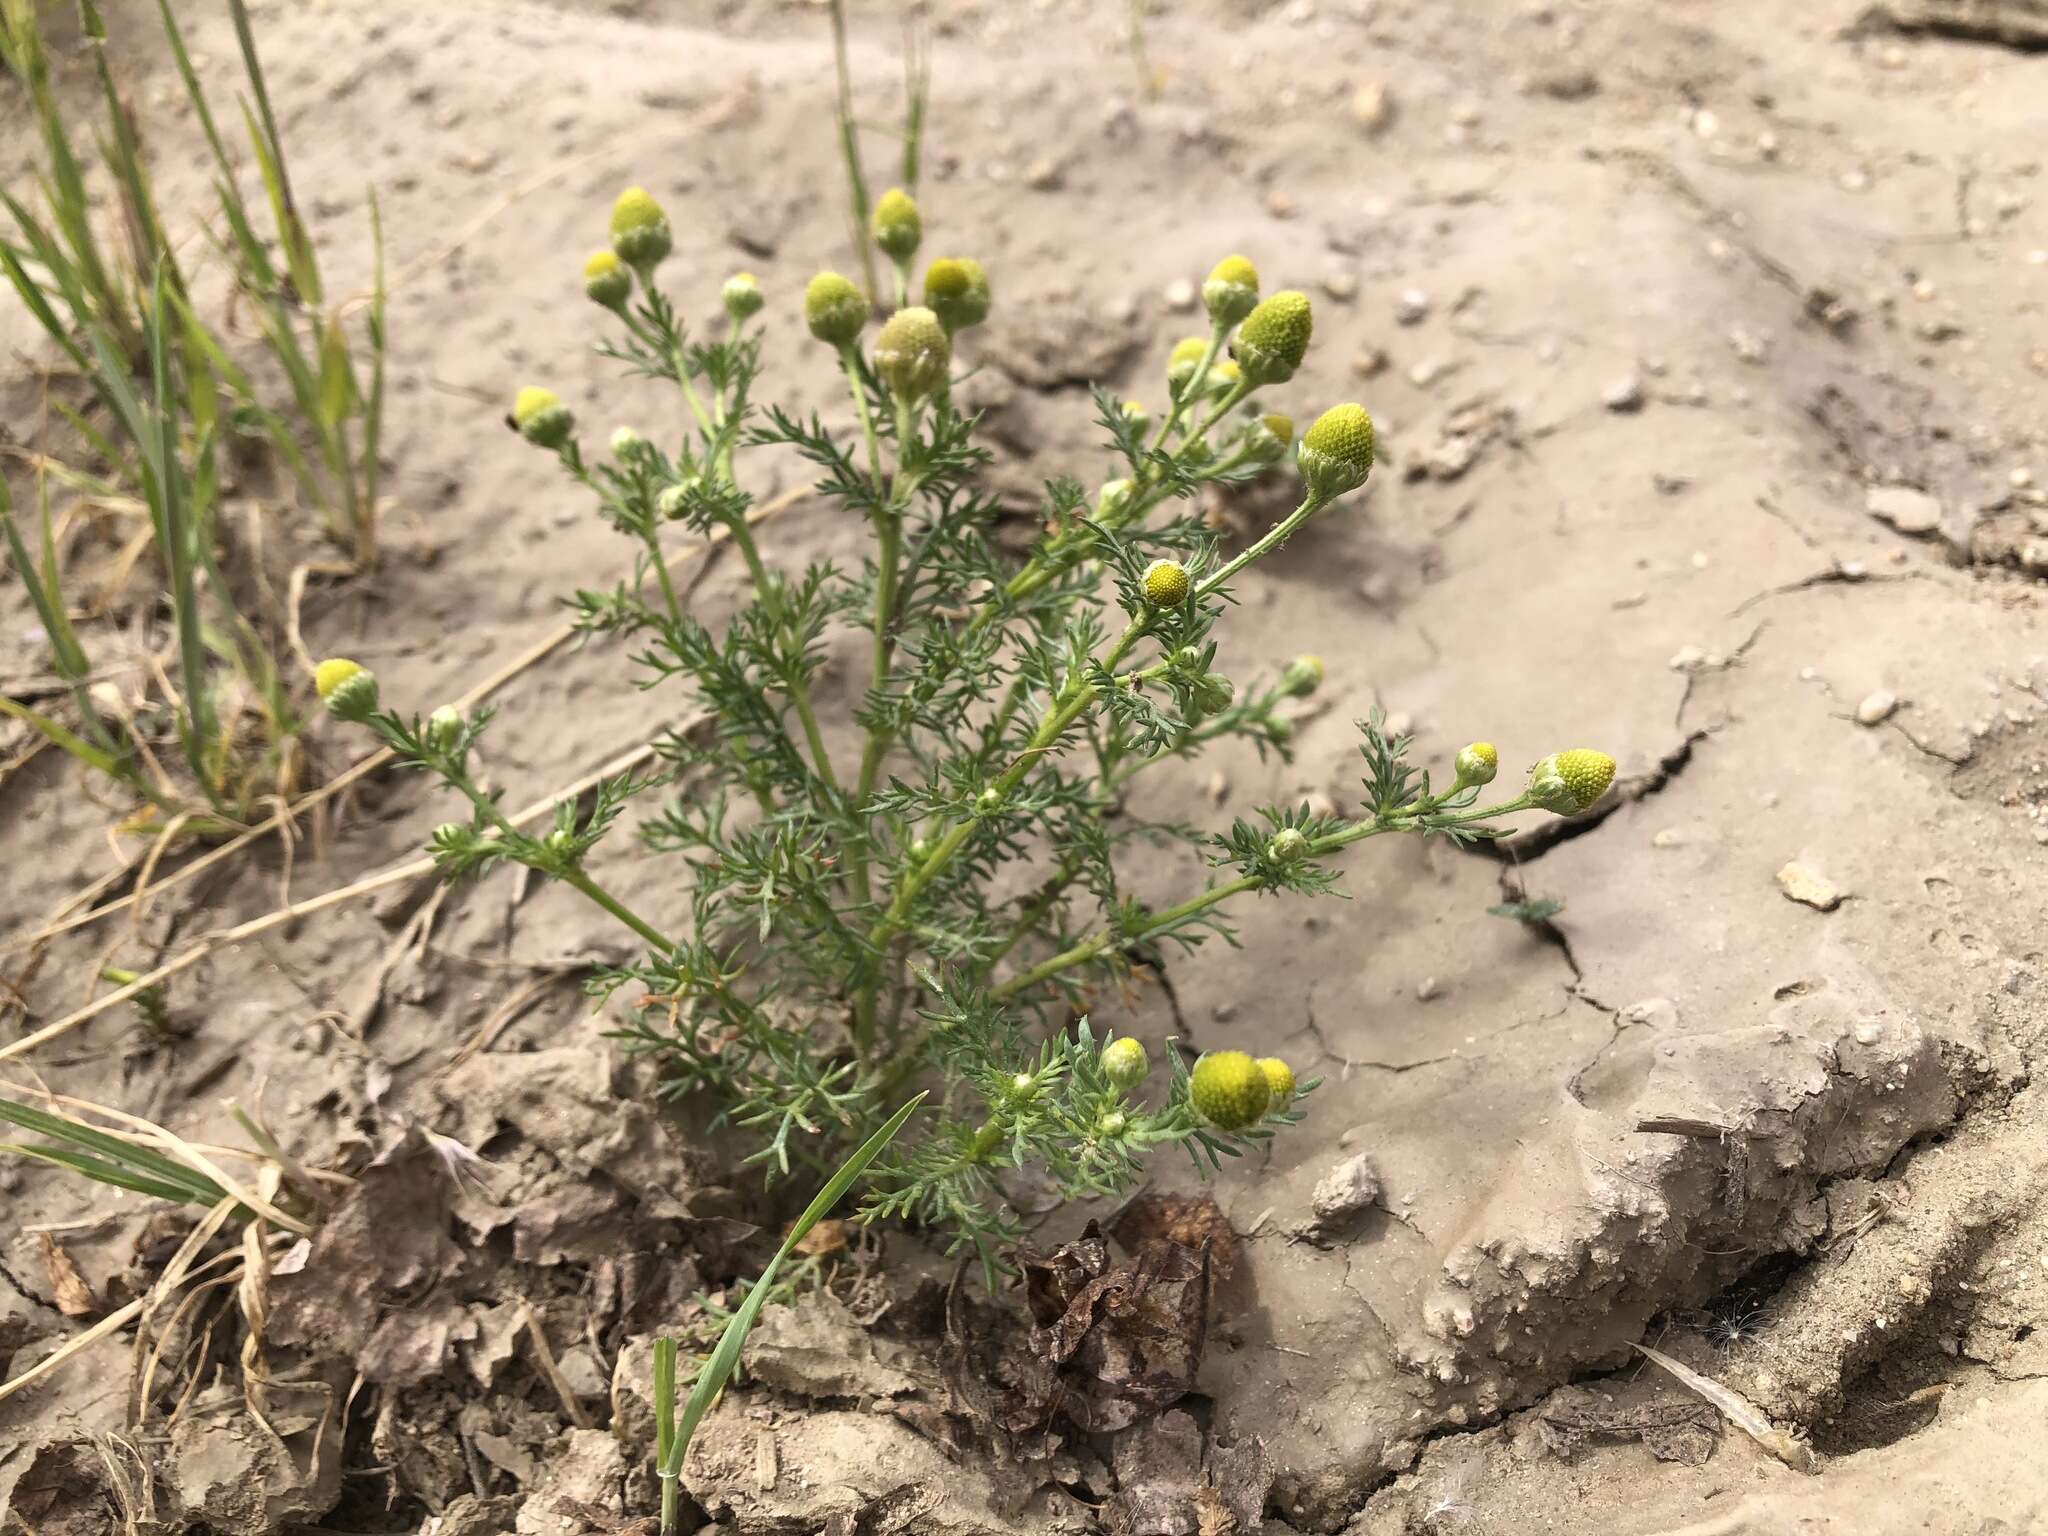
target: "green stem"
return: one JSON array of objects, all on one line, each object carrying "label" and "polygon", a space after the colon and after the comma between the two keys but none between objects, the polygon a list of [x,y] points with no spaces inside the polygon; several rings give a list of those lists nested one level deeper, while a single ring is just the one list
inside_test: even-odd
[{"label": "green stem", "polygon": [[[1126,949],[1183,925],[1187,920],[1233,897],[1266,884],[1261,876],[1248,875],[1215,887],[1154,915],[1140,927],[1129,930],[1105,928],[992,990],[991,998],[1001,1002],[1072,967],[1086,963],[1113,949]],[[1307,852],[1310,857],[1325,855],[1381,833],[1414,831],[1481,822],[1530,808],[1531,803],[1526,794],[1504,803],[1434,818],[1425,829],[1419,819],[1437,799],[1419,800],[1381,817],[1362,820],[1309,842]]]},{"label": "green stem", "polygon": [[1240,571],[1280,547],[1302,523],[1328,503],[1311,491],[1298,508],[1237,556],[1199,583],[1194,594],[1194,600],[1198,601],[1219,589]]},{"label": "green stem", "polygon": [[[836,793],[840,792],[840,785],[822,737],[807,685],[800,673],[790,680],[789,693],[797,712],[819,777]],[[781,602],[744,517],[737,517],[727,524],[734,544],[740,549],[754,582],[758,598],[776,623],[782,623]]]},{"label": "green stem", "polygon": [[[1049,750],[1094,701],[1094,688],[1077,675],[1063,688],[1041,720],[1025,750],[989,788],[995,793],[998,807],[1007,800],[1043,753]],[[917,895],[951,862],[978,822],[973,815],[953,827],[916,870],[907,873],[888,911],[870,934],[870,943],[877,946],[903,929]],[[1150,628],[1149,616],[1134,619],[1101,662],[1104,669],[1112,672]]]},{"label": "green stem", "polygon": [[[673,954],[678,948],[674,941],[650,924],[580,869],[573,866],[560,872],[558,877],[622,923],[658,950]],[[429,759],[449,783],[466,797],[483,817],[503,832],[517,836],[517,829],[492,799],[483,793],[466,772],[441,760]],[[401,745],[387,738],[387,745]]]},{"label": "green stem", "polygon": [[1219,886],[1157,914],[1141,927],[1127,931],[1105,929],[993,989],[991,997],[999,1002],[1070,968],[1090,961],[1111,948],[1129,948],[1158,933],[1172,929],[1210,907],[1265,883],[1259,876],[1246,876]]}]

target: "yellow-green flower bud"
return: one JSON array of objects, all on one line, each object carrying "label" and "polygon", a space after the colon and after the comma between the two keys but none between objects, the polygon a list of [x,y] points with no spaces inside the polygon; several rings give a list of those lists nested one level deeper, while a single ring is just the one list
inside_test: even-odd
[{"label": "yellow-green flower bud", "polygon": [[1150,1069],[1148,1053],[1143,1043],[1135,1037],[1123,1036],[1106,1043],[1099,1053],[1099,1064],[1111,1084],[1121,1090],[1128,1091],[1146,1079]]},{"label": "yellow-green flower bud", "polygon": [[1311,493],[1323,501],[1330,501],[1365,483],[1370,473],[1375,457],[1376,435],[1371,415],[1358,403],[1344,403],[1326,410],[1302,437],[1296,457],[1304,481]]},{"label": "yellow-green flower bud", "polygon": [[991,290],[987,276],[979,261],[963,258],[946,258],[933,261],[927,269],[924,281],[924,304],[932,310],[951,334],[979,324],[987,317],[991,304]]},{"label": "yellow-green flower bud", "polygon": [[574,415],[554,392],[535,386],[526,386],[516,394],[511,416],[514,426],[528,442],[549,449],[559,449],[567,442],[574,428]]},{"label": "yellow-green flower bud", "polygon": [[741,272],[729,277],[723,285],[721,292],[722,303],[732,323],[737,326],[760,311],[766,301],[758,281],[752,272]]},{"label": "yellow-green flower bud", "polygon": [[1111,1111],[1102,1117],[1098,1123],[1098,1134],[1105,1138],[1114,1138],[1123,1135],[1129,1124],[1126,1115],[1120,1111]]},{"label": "yellow-green flower bud", "polygon": [[1246,428],[1241,449],[1243,456],[1251,462],[1263,464],[1275,463],[1284,456],[1294,442],[1294,424],[1290,415],[1271,413],[1255,418]]},{"label": "yellow-green flower bud", "polygon": [[1258,304],[1242,322],[1231,351],[1254,386],[1285,382],[1291,378],[1302,362],[1312,334],[1312,309],[1308,297],[1299,291],[1287,290],[1275,294]]},{"label": "yellow-green flower bud", "polygon": [[1204,393],[1210,397],[1220,398],[1238,389],[1244,378],[1243,371],[1239,363],[1228,358],[1214,362],[1203,382]]},{"label": "yellow-green flower bud", "polygon": [[1267,1081],[1269,1089],[1269,1113],[1277,1113],[1288,1107],[1296,1093],[1296,1079],[1292,1068],[1282,1059],[1275,1057],[1259,1058],[1257,1064]]},{"label": "yellow-green flower bud", "polygon": [[677,482],[664,487],[657,495],[655,505],[659,515],[667,521],[679,521],[687,516],[689,500],[694,486],[688,482]]},{"label": "yellow-green flower bud", "polygon": [[1491,742],[1472,742],[1459,750],[1455,760],[1456,780],[1459,787],[1472,787],[1483,786],[1492,782],[1498,771],[1498,750]]},{"label": "yellow-green flower bud", "polygon": [[1095,510],[1096,518],[1100,521],[1114,523],[1129,507],[1134,483],[1128,478],[1118,478],[1104,482],[1098,491]]},{"label": "yellow-green flower bud", "polygon": [[1000,810],[1003,802],[1003,796],[995,787],[991,786],[981,791],[977,798],[976,804],[978,813],[984,815],[991,815]]},{"label": "yellow-green flower bud", "polygon": [[1272,1096],[1268,1078],[1255,1060],[1243,1051],[1228,1050],[1203,1054],[1191,1072],[1191,1103],[1199,1117],[1226,1133],[1241,1131],[1256,1125],[1265,1115]]},{"label": "yellow-green flower bud", "polygon": [[1177,343],[1170,354],[1167,370],[1169,386],[1176,392],[1185,388],[1195,375],[1204,356],[1208,354],[1210,342],[1200,337],[1188,337]]},{"label": "yellow-green flower bud", "polygon": [[609,440],[610,450],[614,458],[622,462],[629,462],[638,457],[648,446],[643,436],[630,426],[622,425],[614,430]]},{"label": "yellow-green flower bud", "polygon": [[893,188],[883,194],[876,204],[872,215],[872,233],[878,247],[895,260],[906,261],[915,253],[921,241],[922,231],[921,216],[914,200],[900,188]]},{"label": "yellow-green flower bud", "polygon": [[1012,1099],[1019,1102],[1029,1102],[1038,1096],[1039,1084],[1034,1074],[1027,1072],[1018,1072],[1013,1075],[1009,1085],[1009,1094]]},{"label": "yellow-green flower bud", "polygon": [[874,348],[874,369],[897,399],[916,402],[944,384],[949,376],[951,356],[949,336],[933,311],[919,305],[901,309],[883,325]]},{"label": "yellow-green flower bud", "polygon": [[1151,414],[1143,404],[1135,400],[1127,400],[1122,403],[1120,410],[1121,415],[1137,433],[1142,434],[1148,430],[1152,420]]},{"label": "yellow-green flower bud", "polygon": [[1241,255],[1232,255],[1217,264],[1202,287],[1202,299],[1214,324],[1226,327],[1243,321],[1258,304],[1259,275],[1254,264]]},{"label": "yellow-green flower bud", "polygon": [[566,856],[573,853],[575,848],[575,834],[567,828],[557,827],[549,832],[544,840],[545,847],[554,854]]},{"label": "yellow-green flower bud", "polygon": [[1532,771],[1527,793],[1533,804],[1561,815],[1570,815],[1585,811],[1598,801],[1613,783],[1617,766],[1615,760],[1606,754],[1588,749],[1574,749],[1550,755],[1539,762]]},{"label": "yellow-green flower bud", "polygon": [[804,304],[806,323],[813,336],[837,348],[849,346],[857,339],[869,316],[870,303],[866,295],[849,280],[836,272],[825,271],[816,275],[807,286]]},{"label": "yellow-green flower bud", "polygon": [[1303,698],[1312,694],[1324,679],[1325,669],[1321,658],[1312,654],[1301,654],[1288,663],[1282,674],[1280,686],[1281,692],[1290,698]]},{"label": "yellow-green flower bud", "polygon": [[621,311],[630,297],[633,281],[631,271],[613,250],[605,249],[593,253],[586,261],[583,270],[585,292],[591,300],[609,309]]},{"label": "yellow-green flower bud", "polygon": [[1197,707],[1206,715],[1212,715],[1229,708],[1235,697],[1235,689],[1232,680],[1224,674],[1211,671],[1203,674],[1194,685],[1193,692]]},{"label": "yellow-green flower bud", "polygon": [[436,751],[445,753],[450,751],[460,742],[466,723],[461,712],[452,705],[442,705],[428,717],[423,734],[426,745]]},{"label": "yellow-green flower bud", "polygon": [[1152,562],[1143,572],[1142,583],[1145,598],[1156,607],[1167,608],[1176,607],[1187,601],[1192,589],[1192,582],[1186,567],[1177,561],[1169,559],[1159,559]]},{"label": "yellow-green flower bud", "polygon": [[361,722],[376,711],[380,699],[376,676],[353,660],[346,658],[328,658],[317,665],[315,673],[316,692],[330,714],[343,720]]},{"label": "yellow-green flower bud", "polygon": [[643,187],[631,186],[620,194],[613,207],[609,228],[612,248],[622,260],[645,276],[669,254],[672,248],[672,233],[666,214],[657,201]]},{"label": "yellow-green flower bud", "polygon": [[1266,856],[1274,862],[1281,864],[1295,864],[1308,854],[1308,839],[1298,828],[1286,827],[1276,832],[1266,845]]}]

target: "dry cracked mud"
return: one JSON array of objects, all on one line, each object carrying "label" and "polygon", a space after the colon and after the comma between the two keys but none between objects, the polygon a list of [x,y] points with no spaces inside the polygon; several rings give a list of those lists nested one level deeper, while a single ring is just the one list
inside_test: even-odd
[{"label": "dry cracked mud", "polygon": [[[2048,1527],[2048,1482],[2028,1447],[2048,1409],[2048,1127],[2040,1102],[2048,832],[2048,198],[2038,4],[1785,5],[1173,0],[1146,15],[1156,97],[1133,70],[1122,6],[934,2],[927,226],[990,267],[999,314],[972,354],[1004,485],[1100,464],[1085,381],[1146,397],[1187,318],[1168,291],[1236,249],[1317,300],[1317,343],[1285,404],[1364,399],[1386,449],[1370,493],[1245,578],[1225,658],[1247,670],[1311,649],[1330,667],[1287,766],[1240,754],[1148,779],[1144,803],[1205,812],[1356,792],[1355,717],[1382,706],[1439,759],[1482,735],[1518,768],[1556,746],[1600,745],[1621,760],[1620,790],[1596,813],[1479,851],[1375,844],[1351,862],[1347,901],[1250,908],[1238,950],[1209,945],[1097,1014],[1119,1030],[1276,1049],[1326,1077],[1306,1126],[1218,1185],[1244,1258],[1212,1333],[1198,1407],[1125,1456],[1079,1446],[1022,1466],[949,1445],[906,1407],[940,1390],[913,1327],[791,1317],[802,1359],[721,1407],[688,1480],[702,1504],[741,1532],[1250,1529],[1223,1504],[1135,1490],[1265,1487],[1268,1530],[1509,1533],[2017,1532]],[[24,1531],[119,1529],[115,1485],[161,1523],[254,1534],[339,1511],[337,1529],[604,1531],[653,1509],[638,1379],[647,1340],[690,1292],[674,1244],[760,1214],[709,1149],[639,1108],[645,1090],[583,1017],[574,979],[618,941],[569,897],[500,876],[442,898],[408,885],[211,959],[172,987],[173,1039],[142,1038],[124,1010],[7,1067],[6,1077],[129,1107],[195,1137],[229,1135],[223,1100],[257,1104],[309,1164],[380,1158],[397,1188],[432,1130],[495,1159],[431,1210],[440,1242],[507,1234],[508,1266],[363,1275],[355,1322],[374,1355],[375,1426],[343,1438],[311,1385],[269,1441],[228,1392],[136,1430],[118,1341],[0,1407],[0,1504]],[[675,286],[704,294],[745,265],[780,308],[819,264],[846,260],[823,13],[808,4],[361,2],[260,10],[274,93],[340,287],[364,281],[366,184],[381,196],[396,286],[387,564],[375,581],[314,586],[304,617],[311,649],[359,654],[401,698],[453,695],[557,624],[556,598],[620,567],[617,538],[498,425],[510,388],[543,377],[596,421],[654,408],[593,357],[573,269],[618,185],[642,179],[676,214]],[[440,816],[419,784],[372,778],[288,865],[273,850],[48,947],[29,970],[14,943],[113,864],[98,807],[48,753],[0,785],[7,973],[37,1023],[70,1009],[101,962],[144,967],[201,934],[406,859]],[[27,1365],[80,1326],[58,1313],[36,1228],[52,1233],[101,1297],[129,1264],[143,1216],[42,1170],[0,1166],[0,1339]],[[558,653],[507,689],[489,769],[522,804],[642,741],[648,706],[602,649]],[[1809,1477],[1723,1423],[1704,1463],[1662,1457],[1642,1427],[1684,1422],[1700,1401],[1631,1349],[1644,1341],[1725,1384],[1818,1453]],[[133,83],[170,208],[202,203],[197,142],[139,0],[108,11],[152,63]],[[0,442],[26,440],[48,360],[20,309],[0,306]],[[856,87],[885,113],[901,66],[895,9],[854,5]],[[779,561],[855,557],[864,532],[799,499],[767,537]],[[836,413],[830,377],[785,322],[768,359],[791,404]],[[1317,1184],[1359,1155],[1378,1181],[1373,1204],[1331,1222],[1310,1217]],[[898,1319],[949,1271],[897,1234],[884,1263]],[[19,586],[0,587],[8,685],[41,667]],[[234,48],[222,17],[197,17],[194,42],[223,80]],[[745,573],[714,561],[693,600],[729,612]],[[658,905],[661,875],[618,855],[603,878]],[[1564,903],[1540,922],[1488,914],[1523,896]],[[1196,875],[1161,864],[1138,883],[1164,896]],[[6,178],[24,173],[28,135],[6,134]],[[323,766],[345,765],[351,744],[320,728]],[[1069,1489],[1124,1488],[1093,1514]]]}]

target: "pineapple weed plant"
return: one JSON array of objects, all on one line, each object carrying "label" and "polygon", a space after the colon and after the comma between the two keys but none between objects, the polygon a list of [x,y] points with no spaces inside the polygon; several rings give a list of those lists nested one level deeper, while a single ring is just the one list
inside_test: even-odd
[{"label": "pineapple weed plant", "polygon": [[[935,1090],[920,1138],[875,1161],[862,1214],[913,1219],[973,1249],[991,1274],[1019,1227],[999,1182],[1007,1170],[1034,1168],[1065,1197],[1118,1194],[1169,1143],[1211,1167],[1302,1117],[1294,1074],[1281,1060],[1217,1050],[1188,1067],[1172,1051],[1163,1092],[1149,1092],[1143,1043],[1065,1027],[1093,985],[1164,947],[1230,936],[1221,908],[1241,895],[1332,891],[1331,855],[1383,833],[1490,839],[1511,812],[1585,810],[1612,782],[1613,759],[1582,749],[1545,757],[1515,796],[1480,806],[1499,761],[1490,743],[1465,746],[1441,790],[1376,719],[1362,722],[1365,796],[1356,816],[1270,806],[1219,835],[1130,815],[1123,796],[1137,774],[1231,736],[1287,756],[1291,726],[1282,706],[1319,686],[1321,663],[1298,657],[1273,682],[1239,690],[1219,667],[1217,631],[1237,576],[1369,477],[1375,446],[1372,418],[1356,403],[1331,407],[1302,436],[1253,397],[1291,379],[1311,339],[1311,302],[1297,291],[1260,298],[1254,265],[1230,256],[1202,287],[1211,328],[1172,350],[1163,415],[1096,391],[1099,422],[1120,472],[1090,498],[1072,477],[1045,485],[1043,538],[1020,564],[990,542],[999,502],[976,485],[987,456],[951,396],[953,342],[989,312],[990,283],[974,260],[933,260],[909,302],[921,216],[901,190],[877,201],[872,236],[894,267],[895,310],[864,349],[871,299],[840,274],[819,273],[803,297],[806,328],[844,373],[857,435],[756,402],[764,292],[747,273],[724,283],[721,335],[700,338],[655,281],[672,233],[657,201],[636,187],[622,194],[582,283],[612,329],[600,352],[680,390],[688,427],[673,448],[621,427],[602,458],[587,453],[570,408],[543,388],[519,392],[510,422],[584,489],[635,550],[629,578],[571,599],[581,629],[631,639],[640,688],[686,682],[708,712],[711,738],[660,737],[656,770],[611,779],[537,838],[512,827],[474,767],[489,714],[407,716],[381,708],[374,676],[339,657],[318,669],[325,704],[467,799],[472,815],[436,829],[430,851],[450,879],[512,860],[573,887],[631,929],[645,951],[592,982],[600,1001],[625,988],[638,994],[621,1038],[665,1063],[669,1092],[706,1092],[776,1172],[802,1163],[822,1176],[917,1084]],[[860,568],[773,569],[753,540],[743,454],[790,448],[817,468],[819,492],[869,521],[874,545]],[[631,802],[677,789],[638,826],[645,847],[688,863],[686,912],[638,913],[594,881],[585,863]],[[686,610],[669,578],[662,539],[675,526],[732,540],[753,576],[753,598],[720,633]],[[1198,490],[1277,473],[1292,449],[1303,488],[1298,507],[1233,556],[1189,507]],[[868,632],[859,762],[834,762],[813,696],[830,634],[845,625]],[[1126,894],[1116,856],[1139,838],[1202,849],[1215,873],[1202,890],[1160,909]]]}]

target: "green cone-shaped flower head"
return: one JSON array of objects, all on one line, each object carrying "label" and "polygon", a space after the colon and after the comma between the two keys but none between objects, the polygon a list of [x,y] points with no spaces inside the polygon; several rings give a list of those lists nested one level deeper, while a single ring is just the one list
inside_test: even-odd
[{"label": "green cone-shaped flower head", "polygon": [[516,394],[510,419],[527,442],[549,449],[559,449],[567,442],[574,428],[574,415],[554,392],[537,386],[526,386]]},{"label": "green cone-shaped flower head", "polygon": [[835,272],[825,271],[813,277],[806,289],[804,307],[807,326],[816,338],[842,350],[857,339],[869,316],[870,306],[867,296],[847,278]]},{"label": "green cone-shaped flower head", "polygon": [[882,327],[874,347],[874,369],[898,400],[913,401],[924,398],[947,381],[952,356],[948,334],[931,309],[913,305],[898,311]]},{"label": "green cone-shaped flower head", "polygon": [[666,258],[672,248],[672,232],[667,216],[659,203],[643,187],[631,186],[620,194],[613,207],[609,228],[612,248],[625,263],[645,275]]},{"label": "green cone-shaped flower head", "polygon": [[1235,697],[1234,683],[1228,676],[1219,672],[1210,671],[1202,674],[1193,685],[1193,695],[1198,708],[1206,715],[1213,715],[1229,708]]},{"label": "green cone-shaped flower head", "polygon": [[1237,361],[1226,358],[1213,363],[1203,383],[1204,393],[1211,397],[1219,398],[1237,391],[1244,378],[1243,370]]},{"label": "green cone-shaped flower head", "polygon": [[1614,781],[1617,765],[1613,758],[1604,753],[1587,749],[1573,749],[1553,754],[1541,760],[1532,771],[1527,793],[1534,804],[1561,815],[1573,815],[1588,809],[1602,797]]},{"label": "green cone-shaped flower head", "polygon": [[1313,654],[1303,653],[1288,663],[1281,677],[1281,691],[1291,698],[1304,698],[1314,693],[1325,678],[1325,667],[1321,658]]},{"label": "green cone-shaped flower head", "polygon": [[1326,502],[1363,484],[1369,476],[1375,457],[1376,435],[1372,416],[1358,403],[1344,403],[1326,410],[1303,436],[1296,457],[1303,479],[1312,494]]},{"label": "green cone-shaped flower head", "polygon": [[922,231],[921,215],[914,200],[902,188],[890,188],[876,203],[872,217],[872,233],[878,247],[895,260],[906,261],[915,253],[921,241]]},{"label": "green cone-shaped flower head", "polygon": [[1458,785],[1470,787],[1483,786],[1492,782],[1498,772],[1498,752],[1493,743],[1480,741],[1471,743],[1460,749],[1455,759],[1456,777]]},{"label": "green cone-shaped flower head", "polygon": [[1218,1129],[1231,1133],[1248,1129],[1264,1118],[1271,1100],[1271,1084],[1258,1062],[1242,1051],[1229,1050],[1204,1054],[1196,1064],[1191,1073],[1191,1102],[1198,1116]]},{"label": "green cone-shaped flower head", "polygon": [[1298,828],[1286,827],[1276,832],[1266,845],[1267,858],[1279,864],[1292,864],[1300,861],[1308,853],[1308,839]]},{"label": "green cone-shaped flower head", "polygon": [[1214,324],[1226,327],[1243,321],[1257,305],[1259,293],[1259,275],[1253,263],[1241,255],[1232,255],[1217,264],[1202,286],[1202,299]]},{"label": "green cone-shaped flower head", "polygon": [[336,657],[323,660],[315,669],[316,692],[331,715],[344,720],[360,722],[375,712],[379,701],[378,683],[374,674],[352,659]]},{"label": "green cone-shaped flower head", "polygon": [[1170,354],[1167,370],[1168,384],[1175,392],[1185,388],[1193,378],[1209,348],[1208,340],[1200,337],[1188,337],[1177,343]]},{"label": "green cone-shaped flower head", "polygon": [[1143,1043],[1135,1037],[1123,1036],[1110,1041],[1101,1048],[1099,1062],[1104,1074],[1115,1087],[1128,1091],[1143,1081],[1150,1071],[1148,1053]]},{"label": "green cone-shaped flower head", "polygon": [[986,319],[991,303],[991,291],[986,272],[978,261],[965,258],[943,258],[932,262],[926,271],[923,292],[925,304],[952,333],[980,324]]},{"label": "green cone-shaped flower head", "polygon": [[615,311],[623,308],[631,295],[633,281],[631,271],[613,250],[603,249],[593,253],[584,263],[583,278],[586,295],[593,301]]},{"label": "green cone-shaped flower head", "polygon": [[1156,607],[1166,608],[1177,607],[1186,601],[1192,589],[1191,578],[1185,566],[1178,561],[1163,558],[1154,561],[1143,571],[1142,584],[1145,598]]},{"label": "green cone-shaped flower head", "polygon": [[1299,291],[1287,290],[1275,294],[1258,304],[1243,321],[1233,344],[1233,354],[1255,387],[1284,382],[1291,378],[1303,360],[1312,334],[1312,309],[1308,297]]},{"label": "green cone-shaped flower head", "polygon": [[1281,413],[1271,413],[1253,418],[1245,428],[1240,451],[1245,459],[1257,464],[1272,464],[1283,458],[1294,442],[1294,424],[1291,417]]},{"label": "green cone-shaped flower head", "polygon": [[721,301],[732,323],[737,326],[760,311],[766,301],[758,281],[752,272],[739,272],[726,279],[721,290]]},{"label": "green cone-shaped flower head", "polygon": [[441,705],[428,717],[423,733],[426,745],[436,751],[444,753],[451,751],[460,742],[466,723],[463,714],[453,705]]},{"label": "green cone-shaped flower head", "polygon": [[1257,1064],[1268,1083],[1270,1096],[1268,1113],[1276,1113],[1286,1108],[1294,1098],[1296,1090],[1296,1079],[1292,1068],[1280,1057],[1258,1058]]}]

